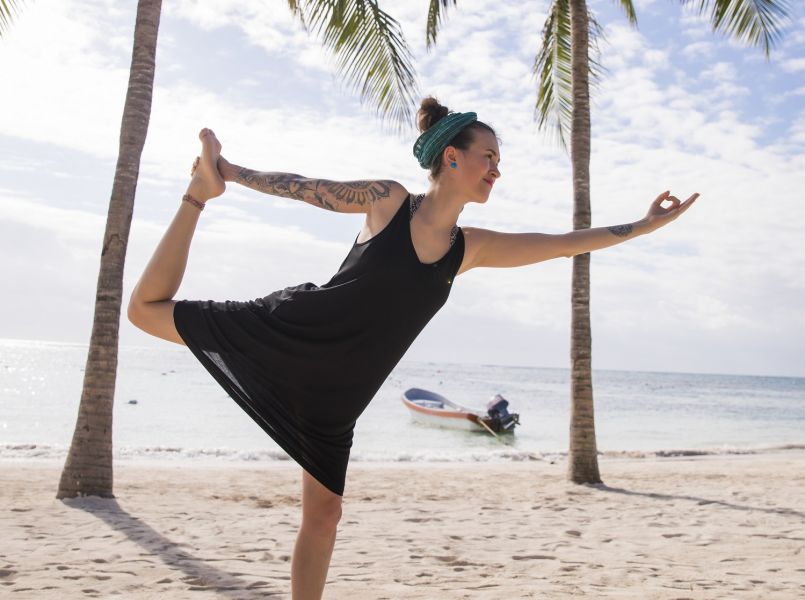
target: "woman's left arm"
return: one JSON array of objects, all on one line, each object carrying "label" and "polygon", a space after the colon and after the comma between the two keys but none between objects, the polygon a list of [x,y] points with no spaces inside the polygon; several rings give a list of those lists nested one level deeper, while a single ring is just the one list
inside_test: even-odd
[{"label": "woman's left arm", "polygon": [[[566,245],[565,256],[570,257],[615,245],[643,234],[652,232],[676,219],[692,205],[700,194],[695,193],[684,202],[680,202],[675,196],[669,196],[670,192],[666,191],[659,195],[652,203],[646,216],[640,220],[629,224],[574,230],[563,235]],[[669,201],[673,204],[667,208],[661,206],[664,201]]]},{"label": "woman's left arm", "polygon": [[[460,267],[459,274],[474,267],[518,267],[561,257],[570,257],[615,245],[640,235],[651,232],[671,222],[688,209],[700,194],[696,193],[682,203],[667,191],[658,196],[643,219],[631,224],[575,230],[564,234],[528,233],[506,233],[472,227],[462,227],[466,245],[464,261]],[[660,205],[667,200],[673,204],[665,209]]]}]

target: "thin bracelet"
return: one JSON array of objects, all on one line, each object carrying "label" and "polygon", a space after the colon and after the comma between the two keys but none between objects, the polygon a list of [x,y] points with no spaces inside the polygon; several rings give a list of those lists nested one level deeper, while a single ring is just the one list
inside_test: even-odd
[{"label": "thin bracelet", "polygon": [[186,194],[182,197],[182,201],[187,202],[198,208],[200,210],[204,210],[205,204],[194,198],[188,194]]}]

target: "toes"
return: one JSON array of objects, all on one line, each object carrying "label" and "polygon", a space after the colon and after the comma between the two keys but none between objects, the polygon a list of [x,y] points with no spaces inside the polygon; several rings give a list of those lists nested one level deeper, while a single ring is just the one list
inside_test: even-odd
[{"label": "toes", "polygon": [[217,140],[214,133],[211,129],[205,128],[201,130],[199,134],[199,138],[203,140],[204,138],[211,137]]}]

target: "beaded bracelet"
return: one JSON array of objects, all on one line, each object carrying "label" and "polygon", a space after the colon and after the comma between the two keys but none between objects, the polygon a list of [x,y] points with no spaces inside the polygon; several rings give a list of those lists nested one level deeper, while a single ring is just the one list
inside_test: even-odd
[{"label": "beaded bracelet", "polygon": [[204,210],[205,204],[199,201],[188,194],[186,194],[182,197],[182,201],[187,202],[198,208],[200,210]]}]

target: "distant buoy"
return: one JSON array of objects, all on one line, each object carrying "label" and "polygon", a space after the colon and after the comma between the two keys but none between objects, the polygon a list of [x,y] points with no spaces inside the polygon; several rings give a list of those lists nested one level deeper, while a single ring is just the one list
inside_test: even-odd
[{"label": "distant buoy", "polygon": [[128,404],[130,404],[134,405],[138,404],[138,400],[134,399],[130,399],[128,402]]}]

